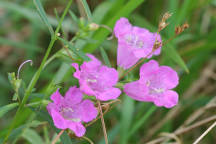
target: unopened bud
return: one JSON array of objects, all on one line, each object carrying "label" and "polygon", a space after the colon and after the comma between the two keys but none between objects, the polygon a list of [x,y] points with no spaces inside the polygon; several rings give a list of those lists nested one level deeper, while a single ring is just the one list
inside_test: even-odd
[{"label": "unopened bud", "polygon": [[99,25],[95,23],[91,23],[90,25],[89,23],[89,29],[93,31],[97,30],[99,27]]}]

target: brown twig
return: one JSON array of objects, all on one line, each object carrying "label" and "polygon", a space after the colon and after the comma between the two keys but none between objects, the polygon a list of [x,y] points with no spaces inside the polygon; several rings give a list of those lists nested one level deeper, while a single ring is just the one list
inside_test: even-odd
[{"label": "brown twig", "polygon": [[211,130],[212,129],[216,126],[216,120],[203,134],[192,144],[198,144],[204,136],[208,134]]},{"label": "brown twig", "polygon": [[64,131],[65,130],[61,130],[54,140],[53,140],[51,144],[55,144],[63,133]]},{"label": "brown twig", "polygon": [[100,112],[100,116],[103,129],[104,136],[105,142],[107,144],[108,144],[108,139],[107,135],[106,128],[104,120],[103,113],[100,101],[98,99],[97,104],[98,102],[98,107]]}]

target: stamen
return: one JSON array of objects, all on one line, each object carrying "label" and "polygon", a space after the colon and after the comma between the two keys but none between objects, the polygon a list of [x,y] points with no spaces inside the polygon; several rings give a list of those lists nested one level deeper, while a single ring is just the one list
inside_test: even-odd
[{"label": "stamen", "polygon": [[27,60],[25,61],[19,66],[17,74],[17,79],[19,79],[19,77],[21,69],[25,63],[31,62],[30,63],[31,67],[33,63],[33,61],[31,60]]}]

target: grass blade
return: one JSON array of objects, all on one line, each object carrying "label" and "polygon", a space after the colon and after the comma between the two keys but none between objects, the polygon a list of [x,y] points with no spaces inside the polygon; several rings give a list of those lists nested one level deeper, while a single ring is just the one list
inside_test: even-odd
[{"label": "grass blade", "polygon": [[134,107],[134,100],[130,98],[127,96],[125,96],[124,102],[122,108],[122,115],[121,122],[120,137],[120,142],[118,143],[122,144],[126,144],[128,140],[128,134],[130,127],[133,115]]},{"label": "grass blade", "polygon": [[135,124],[131,129],[129,133],[129,136],[128,137],[132,136],[146,121],[157,108],[156,106],[152,106],[148,111],[145,115],[144,113],[144,115],[140,120],[135,123]]}]

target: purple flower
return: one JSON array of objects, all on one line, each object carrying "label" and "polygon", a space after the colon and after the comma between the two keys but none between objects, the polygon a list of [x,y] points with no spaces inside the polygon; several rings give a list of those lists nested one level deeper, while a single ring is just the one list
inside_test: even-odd
[{"label": "purple flower", "polygon": [[82,124],[82,122],[87,122],[91,121],[96,118],[98,112],[93,103],[89,100],[82,100],[82,94],[78,88],[74,87],[70,87],[68,91],[66,92],[65,97],[62,97],[58,90],[54,93],[51,96],[51,100],[54,102],[47,105],[47,109],[53,120],[56,127],[60,129],[65,129],[69,128],[70,129],[74,132],[76,136],[81,137],[85,134],[86,129],[85,128]]},{"label": "purple flower", "polygon": [[174,106],[178,103],[178,95],[175,91],[171,90],[169,90],[175,88],[178,84],[179,79],[176,71],[167,66],[159,66],[157,62],[154,60],[152,60],[147,63],[143,64],[140,70],[140,79],[134,82],[129,83],[124,86],[124,91],[127,95],[136,100],[141,101],[152,102],[157,106],[163,106],[167,108],[170,108]]},{"label": "purple flower", "polygon": [[151,55],[155,41],[161,42],[161,38],[159,34],[150,32],[146,29],[133,26],[129,23],[128,19],[124,18],[120,18],[116,23],[114,29],[115,36],[118,38],[118,47],[117,58],[117,62],[119,66],[125,68],[123,69],[127,69],[134,65],[141,58],[147,57],[148,58],[152,57],[152,55],[159,55],[161,50],[161,47],[157,48]]},{"label": "purple flower", "polygon": [[74,77],[76,77],[79,81],[81,91],[88,95],[92,95],[96,97],[96,99],[103,101],[111,100],[112,99],[116,99],[121,93],[120,89],[114,87],[116,84],[118,80],[118,73],[114,68],[110,68],[106,66],[101,65],[101,62],[92,55],[91,54],[87,54],[87,56],[92,60],[88,62],[84,62],[80,67],[80,70],[78,64],[74,63],[72,65],[76,70],[75,74],[74,72]]}]

